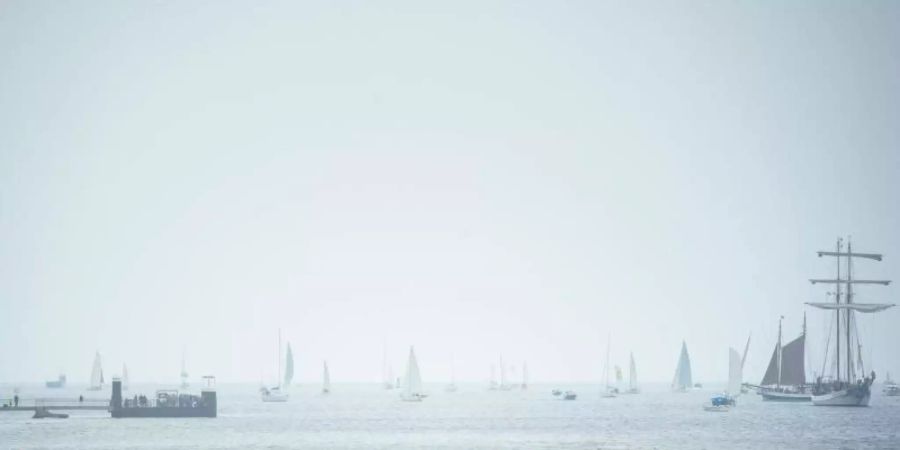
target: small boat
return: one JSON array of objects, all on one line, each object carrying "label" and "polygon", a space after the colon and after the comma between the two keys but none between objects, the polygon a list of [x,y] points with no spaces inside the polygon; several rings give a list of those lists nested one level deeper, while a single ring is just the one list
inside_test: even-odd
[{"label": "small boat", "polygon": [[678,363],[671,387],[674,392],[687,392],[693,386],[690,360],[685,341],[683,341]]},{"label": "small boat", "polygon": [[59,413],[54,413],[47,410],[48,409],[41,407],[35,408],[35,412],[32,418],[37,419],[49,418],[53,418],[64,419],[69,417],[69,414]]},{"label": "small boat", "polygon": [[420,402],[428,396],[422,392],[422,382],[413,346],[410,350],[406,374],[404,381],[403,391],[401,395],[401,400],[409,402]]},{"label": "small boat", "polygon": [[884,382],[882,391],[885,396],[900,396],[900,386],[890,378],[890,373],[886,373],[886,378]]},{"label": "small boat", "polygon": [[500,363],[500,383],[498,389],[502,391],[509,391],[514,387],[508,382],[506,374],[506,366],[503,360],[502,354],[500,357],[499,365]]},{"label": "small boat", "polygon": [[92,367],[92,371],[90,380],[90,384],[88,388],[89,391],[98,391],[102,389],[104,382],[104,378],[102,368],[100,352],[96,352],[94,361]]},{"label": "small boat", "polygon": [[704,411],[715,412],[727,412],[736,406],[736,397],[740,395],[742,387],[742,359],[738,351],[733,348],[729,348],[729,377],[727,391],[721,394],[715,396],[710,399],[710,404],[704,406]]},{"label": "small boat", "polygon": [[490,376],[488,384],[488,389],[491,390],[496,390],[500,387],[496,381],[495,376],[496,368],[494,364],[491,364],[490,369]]},{"label": "small boat", "polygon": [[527,390],[528,388],[529,381],[528,370],[527,362],[523,362],[522,371],[522,383],[520,387],[523,390]]},{"label": "small boat", "polygon": [[67,381],[66,375],[61,373],[59,375],[57,380],[51,380],[45,382],[46,387],[56,389],[64,388],[66,385],[66,379]]},{"label": "small boat", "polygon": [[565,392],[562,397],[563,400],[576,400],[577,396],[576,392],[572,391],[565,391]]},{"label": "small boat", "polygon": [[604,365],[604,389],[602,393],[601,392],[601,397],[606,398],[615,398],[618,393],[618,389],[610,385],[609,379],[610,365],[610,340],[608,337],[608,343],[606,351],[606,357]]},{"label": "small boat", "polygon": [[640,393],[640,389],[637,382],[636,364],[632,353],[630,354],[629,377],[629,386],[626,392],[628,394],[636,394]]},{"label": "small boat", "polygon": [[558,396],[562,395],[563,392],[561,390],[557,389],[553,389],[551,392],[552,395],[554,396]]},{"label": "small boat", "polygon": [[393,372],[388,360],[386,340],[383,344],[383,351],[382,374],[382,382],[384,390],[391,390],[399,387],[399,381],[395,386]]},{"label": "small boat", "polygon": [[[260,389],[261,399],[264,402],[287,402],[289,398],[289,394],[285,390],[287,383],[282,383],[281,374],[282,370],[281,361],[281,331],[279,328],[278,337],[278,354],[277,358],[278,372],[277,377],[279,385],[269,388],[263,387]],[[288,344],[287,361],[286,365],[288,370],[285,371],[285,381],[289,382],[293,375],[293,358],[290,349],[290,344]]]},{"label": "small boat", "polygon": [[323,361],[323,384],[322,393],[327,394],[331,392],[331,387],[330,376],[327,361]]}]

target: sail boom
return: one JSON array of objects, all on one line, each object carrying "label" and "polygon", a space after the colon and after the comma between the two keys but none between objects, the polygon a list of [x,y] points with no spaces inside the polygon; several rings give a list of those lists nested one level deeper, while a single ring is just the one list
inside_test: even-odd
[{"label": "sail boom", "polygon": [[840,303],[806,302],[807,305],[826,310],[851,310],[863,313],[870,313],[879,312],[895,306],[895,304],[858,303]]},{"label": "sail boom", "polygon": [[869,259],[879,261],[881,261],[883,255],[879,254],[869,253],[838,252],[828,251],[819,251],[817,253],[819,257],[825,256],[848,257],[852,257]]}]

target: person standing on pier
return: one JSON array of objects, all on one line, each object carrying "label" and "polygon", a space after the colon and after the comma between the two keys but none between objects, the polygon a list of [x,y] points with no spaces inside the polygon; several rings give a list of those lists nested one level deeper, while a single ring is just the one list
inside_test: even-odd
[{"label": "person standing on pier", "polygon": [[17,407],[18,407],[19,401],[19,396],[16,394],[14,397],[14,406]]}]

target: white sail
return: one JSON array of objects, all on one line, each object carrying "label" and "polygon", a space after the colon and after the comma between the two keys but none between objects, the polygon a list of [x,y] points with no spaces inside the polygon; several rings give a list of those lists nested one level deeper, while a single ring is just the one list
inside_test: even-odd
[{"label": "white sail", "polygon": [[287,349],[285,359],[284,387],[288,387],[291,383],[294,375],[294,360],[290,343],[287,343]]},{"label": "white sail", "polygon": [[523,379],[521,387],[523,389],[528,389],[529,379],[527,362],[523,362],[522,373],[522,379]]},{"label": "white sail", "polygon": [[686,344],[683,340],[683,343],[675,375],[673,379],[672,390],[681,391],[689,389],[693,386],[690,360]]},{"label": "white sail", "polygon": [[129,384],[129,377],[127,367],[123,362],[122,377],[122,390],[128,390]]},{"label": "white sail", "polygon": [[636,392],[638,388],[637,381],[636,365],[634,360],[633,353],[630,354],[629,375],[629,391]]},{"label": "white sail", "polygon": [[323,393],[329,393],[331,390],[331,384],[329,371],[327,361],[323,361]]},{"label": "white sail", "polygon": [[97,390],[102,389],[103,379],[101,359],[99,352],[97,352],[93,363],[91,376],[90,380],[90,389]]},{"label": "white sail", "polygon": [[419,369],[413,347],[411,347],[410,350],[406,374],[404,378],[404,394],[408,397],[414,397],[422,394],[422,383]]},{"label": "white sail", "polygon": [[741,394],[742,380],[742,357],[735,348],[729,348],[729,364],[728,393],[734,396]]},{"label": "white sail", "polygon": [[504,365],[503,359],[501,354],[500,357],[500,385],[501,389],[507,388],[506,372],[505,363]]}]

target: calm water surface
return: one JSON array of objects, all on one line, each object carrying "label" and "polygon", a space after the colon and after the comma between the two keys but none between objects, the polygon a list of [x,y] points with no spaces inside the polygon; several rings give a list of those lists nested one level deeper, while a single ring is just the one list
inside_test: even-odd
[{"label": "calm water surface", "polygon": [[[481,384],[462,385],[457,393],[445,393],[440,385],[428,386],[432,395],[422,403],[401,402],[396,391],[386,391],[375,385],[334,384],[332,394],[322,396],[314,385],[295,386],[288,404],[261,403],[254,385],[218,385],[219,417],[215,419],[111,419],[106,412],[72,411],[69,420],[33,420],[28,412],[0,412],[0,448],[180,449],[280,448],[399,449],[652,449],[785,448],[796,449],[900,449],[900,397],[875,395],[869,408],[831,408],[763,402],[754,393],[739,398],[737,408],[728,413],[706,413],[701,406],[716,390],[710,389],[681,394],[670,393],[661,385],[645,387],[645,393],[609,399],[600,398],[598,385],[535,385],[526,391],[486,391]],[[70,388],[60,392],[25,386],[20,396],[109,396],[109,389],[101,394]],[[574,389],[580,394],[577,401],[560,401],[549,393],[555,387]],[[157,386],[134,386],[128,394],[152,394]],[[4,385],[2,395],[7,396],[11,389]]]}]

